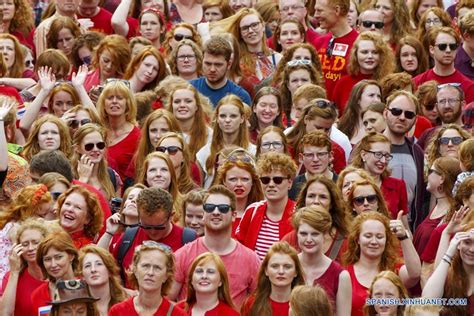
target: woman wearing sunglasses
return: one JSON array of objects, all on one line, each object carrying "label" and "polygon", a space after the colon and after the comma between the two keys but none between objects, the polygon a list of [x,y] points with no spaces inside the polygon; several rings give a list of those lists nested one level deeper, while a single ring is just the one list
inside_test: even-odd
[{"label": "woman wearing sunglasses", "polygon": [[204,313],[204,315],[217,315],[236,316],[240,315],[235,309],[230,293],[229,280],[225,265],[219,255],[210,252],[206,252],[198,256],[192,263],[188,274],[187,283],[187,295],[186,300],[177,305],[183,308],[188,314],[188,316],[197,315]]},{"label": "woman wearing sunglasses", "polygon": [[[170,193],[173,200],[173,210],[176,211],[180,209],[182,201],[182,196],[179,190],[178,182],[172,160],[170,158],[166,153],[157,151],[149,154],[146,158],[141,172],[136,179],[137,183],[141,183],[148,187],[158,187]],[[173,219],[174,223],[180,220],[182,214],[176,213]]]},{"label": "woman wearing sunglasses", "polygon": [[75,247],[79,249],[88,244],[90,244],[97,240],[99,233],[103,225],[103,212],[96,195],[82,186],[78,185],[74,185],[58,198],[59,221],[59,225],[73,238]]},{"label": "woman wearing sunglasses", "polygon": [[214,170],[217,153],[223,148],[230,145],[236,145],[246,150],[251,154],[255,154],[257,148],[250,142],[247,125],[245,105],[238,96],[230,94],[220,100],[214,112],[215,123],[213,129],[211,142],[207,144],[198,151],[196,155],[196,159],[204,175],[204,188],[209,188],[216,176]]},{"label": "woman wearing sunglasses", "polygon": [[428,174],[426,190],[431,194],[431,201],[428,203],[429,207],[429,212],[421,223],[417,227],[414,233],[413,242],[418,253],[421,255],[425,249],[432,234],[436,227],[443,223],[447,223],[453,215],[456,208],[456,204],[452,192],[457,176],[461,171],[459,160],[451,157],[439,157],[431,165]]},{"label": "woman wearing sunglasses", "polygon": [[[351,315],[356,316],[360,316],[364,315],[363,310],[368,294],[368,290],[377,274],[385,270],[389,270],[394,272],[399,275],[405,287],[409,289],[418,283],[421,272],[421,263],[411,240],[408,236],[400,221],[391,221],[384,215],[378,212],[369,211],[362,213],[355,218],[353,224],[348,240],[348,249],[344,256],[344,262],[347,270],[351,278],[352,288],[352,302]],[[400,251],[398,246],[399,244],[403,254],[403,262],[399,255]]]},{"label": "woman wearing sunglasses", "polygon": [[325,207],[312,205],[298,209],[293,215],[292,222],[296,232],[298,248],[302,251],[297,255],[304,271],[306,284],[314,286],[318,285],[324,288],[331,302],[336,315],[350,315],[350,306],[346,299],[351,296],[351,282],[349,274],[342,268],[340,264],[327,257],[324,250],[324,245],[326,241],[326,236],[330,235],[333,224],[330,215]]},{"label": "woman wearing sunglasses", "polygon": [[260,132],[257,138],[256,143],[257,150],[256,151],[256,156],[257,160],[264,154],[270,152],[276,152],[284,154],[290,155],[287,140],[282,128],[273,125],[265,128]]},{"label": "woman wearing sunglasses", "polygon": [[[375,184],[381,189],[385,201],[386,201],[391,219],[396,219],[400,211],[403,211],[403,221],[406,228],[409,229],[407,217],[408,209],[408,201],[406,185],[403,180],[391,177],[388,165],[393,156],[391,154],[391,142],[386,136],[376,133],[369,133],[361,139],[359,143],[352,153],[352,166],[366,170],[373,177]],[[407,114],[405,110],[405,116]]]},{"label": "woman wearing sunglasses", "polygon": [[352,211],[352,215],[356,216],[361,213],[371,211],[378,212],[390,218],[391,216],[387,207],[386,202],[380,189],[371,179],[369,180],[365,179],[363,180],[359,180],[353,183],[348,193],[348,203]]},{"label": "woman wearing sunglasses", "polygon": [[289,315],[289,305],[291,290],[296,286],[305,284],[305,274],[296,252],[287,242],[276,242],[271,247],[263,260],[257,277],[258,281],[257,288],[254,293],[250,296],[241,308],[241,316],[247,316],[260,315],[264,316],[279,315]]},{"label": "woman wearing sunglasses", "polygon": [[176,48],[177,44],[183,40],[186,39],[190,40],[197,44],[199,48],[202,48],[202,40],[200,35],[192,25],[187,23],[181,22],[182,23],[175,24],[171,30],[167,34],[163,43],[164,50],[164,54],[167,58],[172,55],[172,51]]},{"label": "woman wearing sunglasses", "polygon": [[458,159],[458,150],[461,143],[471,137],[463,128],[456,124],[447,124],[440,127],[433,135],[429,144],[426,149],[427,167],[431,166],[437,158],[444,157],[452,157]]},{"label": "woman wearing sunglasses", "polygon": [[282,127],[282,116],[283,106],[280,92],[276,89],[271,87],[264,87],[257,92],[252,104],[252,113],[249,119],[250,127],[250,138],[252,143],[256,143],[259,133],[267,127],[272,126]]},{"label": "woman wearing sunglasses", "polygon": [[166,245],[152,241],[144,241],[143,244],[137,247],[134,252],[130,275],[130,282],[138,291],[138,295],[115,305],[109,311],[109,316],[119,316],[128,315],[132,316],[139,315],[152,315],[187,316],[183,310],[172,303],[165,297],[170,289],[174,280],[175,260],[174,255],[170,247]]},{"label": "woman wearing sunglasses", "polygon": [[218,169],[215,184],[222,184],[235,194],[236,198],[236,215],[233,220],[232,229],[232,235],[234,236],[237,228],[242,218],[245,211],[250,204],[263,200],[263,190],[258,176],[256,171],[254,159],[242,150],[242,153],[235,152],[227,157],[225,161]]},{"label": "woman wearing sunglasses", "polygon": [[69,128],[71,138],[74,138],[74,134],[77,130],[79,128],[86,124],[90,123],[99,124],[100,120],[97,113],[89,108],[80,104],[75,106],[69,110],[65,112],[61,119],[66,122],[66,124]]},{"label": "woman wearing sunglasses", "polygon": [[168,155],[173,164],[178,184],[179,191],[184,194],[194,189],[198,188],[198,185],[192,180],[196,176],[191,177],[191,171],[198,172],[200,171],[197,169],[192,170],[191,158],[187,145],[184,139],[180,134],[174,132],[170,132],[163,135],[157,143],[156,151],[164,153]]},{"label": "woman wearing sunglasses", "polygon": [[347,68],[349,74],[338,80],[333,91],[336,91],[333,96],[328,96],[337,104],[340,113],[344,113],[351,91],[355,84],[362,80],[367,79],[379,80],[383,78],[394,71],[394,54],[389,46],[380,35],[374,32],[363,32],[354,43],[351,54],[355,58],[350,58]]},{"label": "woman wearing sunglasses", "polygon": [[113,169],[109,167],[105,156],[106,146],[105,140],[106,134],[105,130],[98,125],[90,123],[79,128],[74,135],[73,144],[74,152],[72,161],[72,165],[76,178],[81,182],[89,184],[101,192],[109,200],[116,196],[120,195],[122,183],[118,174]]}]

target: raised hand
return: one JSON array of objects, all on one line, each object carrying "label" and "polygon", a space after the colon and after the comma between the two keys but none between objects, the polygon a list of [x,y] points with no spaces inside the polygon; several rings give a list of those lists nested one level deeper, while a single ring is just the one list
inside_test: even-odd
[{"label": "raised hand", "polygon": [[78,168],[79,181],[85,182],[87,183],[91,177],[94,166],[94,164],[87,155],[81,155],[83,156],[79,159]]},{"label": "raised hand", "polygon": [[397,215],[397,219],[395,220],[390,220],[390,227],[391,231],[395,234],[397,238],[405,238],[407,235],[407,233],[402,221],[403,214],[403,210],[401,210]]},{"label": "raised hand", "polygon": [[13,272],[20,272],[22,265],[21,256],[24,252],[25,251],[24,247],[20,244],[14,244],[11,251],[9,258],[10,271]]},{"label": "raised hand", "polygon": [[42,67],[38,70],[38,81],[39,83],[41,88],[47,91],[51,91],[54,88],[56,81],[55,75],[52,72],[52,68],[46,66]]},{"label": "raised hand", "polygon": [[451,240],[447,251],[446,252],[447,255],[451,257],[454,256],[455,253],[460,242],[468,239],[474,237],[474,229],[472,229],[466,232],[459,232],[455,234],[455,235]]},{"label": "raised hand", "polygon": [[6,116],[7,116],[9,112],[12,108],[14,104],[15,103],[6,99],[5,100],[0,106],[0,120],[4,120]]},{"label": "raised hand", "polygon": [[87,77],[88,72],[88,68],[87,65],[81,65],[78,70],[76,74],[76,72],[73,72],[71,80],[72,84],[74,87],[78,87],[83,86]]},{"label": "raised hand", "polygon": [[121,214],[119,213],[115,213],[106,220],[106,230],[108,233],[115,234],[119,228],[120,226]]},{"label": "raised hand", "polygon": [[462,221],[465,216],[469,211],[470,210],[468,206],[462,206],[456,211],[455,212],[448,224],[446,228],[446,233],[448,233],[451,235],[460,232],[462,229]]}]

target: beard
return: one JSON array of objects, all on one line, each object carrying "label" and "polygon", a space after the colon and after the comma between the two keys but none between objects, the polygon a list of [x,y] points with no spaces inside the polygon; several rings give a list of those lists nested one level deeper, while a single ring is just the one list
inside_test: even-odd
[{"label": "beard", "polygon": [[438,114],[441,120],[444,124],[448,124],[457,122],[460,117],[462,113],[461,107],[460,106],[456,109],[455,109],[451,112],[446,113],[441,111],[438,111]]}]

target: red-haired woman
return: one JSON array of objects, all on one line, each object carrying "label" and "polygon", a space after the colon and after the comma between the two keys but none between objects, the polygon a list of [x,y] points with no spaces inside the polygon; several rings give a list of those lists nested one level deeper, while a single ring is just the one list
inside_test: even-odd
[{"label": "red-haired woman", "polygon": [[6,72],[0,80],[0,84],[16,88],[18,91],[29,87],[35,84],[35,82],[32,78],[34,73],[28,70],[25,71],[24,56],[21,45],[16,37],[7,33],[0,33],[0,50],[3,56],[3,61],[6,66]]}]

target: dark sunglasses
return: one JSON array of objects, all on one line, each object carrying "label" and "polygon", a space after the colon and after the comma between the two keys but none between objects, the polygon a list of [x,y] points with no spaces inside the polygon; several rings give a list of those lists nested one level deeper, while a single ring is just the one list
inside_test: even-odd
[{"label": "dark sunglasses", "polygon": [[432,103],[428,104],[424,106],[427,111],[431,111],[435,108],[436,104],[437,103]]},{"label": "dark sunglasses", "polygon": [[456,136],[458,137],[443,137],[439,138],[439,143],[443,145],[448,145],[450,141],[453,145],[458,145],[462,143],[464,139],[462,137]]},{"label": "dark sunglasses", "polygon": [[449,45],[450,50],[453,51],[457,49],[458,48],[458,44],[456,43],[452,43],[448,44],[446,43],[440,43],[442,44],[437,44],[433,45],[439,48],[438,49],[441,51],[445,51]]},{"label": "dark sunglasses", "polygon": [[353,197],[353,202],[355,206],[362,206],[364,203],[366,199],[369,204],[374,204],[378,199],[377,195],[370,195],[366,196]]},{"label": "dark sunglasses", "polygon": [[54,201],[58,201],[57,200],[62,193],[63,192],[50,192],[51,195]]},{"label": "dark sunglasses", "polygon": [[162,224],[158,225],[149,225],[143,224],[140,222],[139,221],[138,226],[141,228],[147,230],[165,230],[166,228],[167,223]]},{"label": "dark sunglasses", "polygon": [[373,24],[374,25],[376,29],[382,29],[384,26],[384,22],[372,21],[363,21],[361,22],[363,26],[363,27],[367,28],[371,28]]},{"label": "dark sunglasses", "polygon": [[207,213],[212,213],[217,208],[220,213],[224,214],[228,213],[231,209],[231,206],[227,204],[213,204],[205,203],[203,206],[204,211]]},{"label": "dark sunglasses", "polygon": [[106,145],[105,142],[100,142],[96,143],[89,143],[84,145],[84,149],[87,151],[91,151],[95,147],[100,150],[102,150],[104,149]]},{"label": "dark sunglasses", "polygon": [[184,40],[182,39],[187,39],[191,40],[194,38],[191,36],[189,36],[181,34],[174,34],[174,39],[179,42],[180,41]]},{"label": "dark sunglasses", "polygon": [[84,125],[88,123],[91,123],[91,120],[89,119],[83,119],[81,120],[74,120],[70,121],[68,125],[72,128],[75,129],[79,127],[80,126]]},{"label": "dark sunglasses", "polygon": [[392,115],[396,116],[400,116],[403,112],[405,117],[405,118],[409,119],[413,119],[416,115],[416,113],[411,111],[405,111],[401,109],[397,108],[389,108],[388,110],[390,111]]},{"label": "dark sunglasses", "polygon": [[289,179],[286,177],[277,176],[275,177],[260,177],[260,181],[265,185],[269,184],[271,180],[277,185],[281,184],[285,179]]},{"label": "dark sunglasses", "polygon": [[158,146],[156,149],[156,151],[166,153],[167,151],[169,155],[175,155],[180,151],[183,149],[177,146],[167,146],[169,147],[163,146]]},{"label": "dark sunglasses", "polygon": [[428,175],[432,175],[430,174],[435,173],[441,176],[442,174],[436,170],[432,168],[431,167],[428,171]]}]

